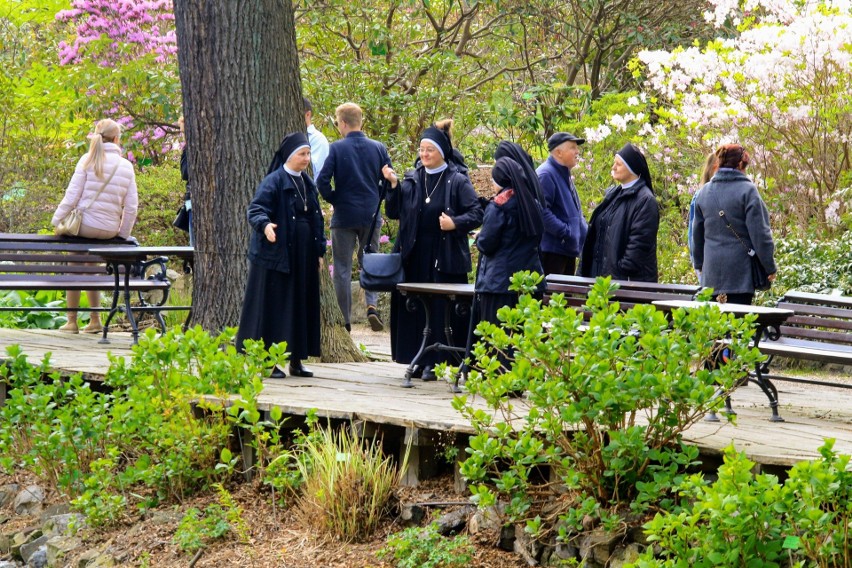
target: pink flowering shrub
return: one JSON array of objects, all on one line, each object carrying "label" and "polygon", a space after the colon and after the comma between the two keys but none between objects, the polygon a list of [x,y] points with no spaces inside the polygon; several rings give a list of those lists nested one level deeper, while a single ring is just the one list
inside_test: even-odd
[{"label": "pink flowering shrub", "polygon": [[69,37],[58,44],[59,63],[75,69],[67,77],[87,92],[76,111],[90,120],[105,116],[118,120],[129,132],[122,141],[129,153],[142,163],[161,161],[162,156],[178,148],[176,120],[180,112],[181,98],[176,56],[177,48],[171,0],[72,0],[71,8],[57,13],[56,20],[68,26]]}]

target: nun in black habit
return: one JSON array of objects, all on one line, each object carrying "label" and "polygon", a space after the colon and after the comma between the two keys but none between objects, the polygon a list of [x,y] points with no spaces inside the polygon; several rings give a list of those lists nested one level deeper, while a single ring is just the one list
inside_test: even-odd
[{"label": "nun in black habit", "polygon": [[482,227],[477,238],[476,245],[481,254],[475,289],[479,296],[479,319],[500,325],[496,315],[500,307],[517,304],[518,293],[509,291],[510,279],[515,272],[527,270],[543,274],[538,249],[543,232],[543,223],[541,209],[534,195],[534,190],[521,165],[512,158],[500,157],[492,170],[492,179],[499,192],[486,207]]},{"label": "nun in black habit", "polygon": [[[305,171],[310,163],[310,147],[306,135],[299,132],[286,135],[274,156],[267,175],[259,185],[247,211],[247,217],[252,229],[248,255],[250,263],[247,286],[236,343],[239,350],[247,339],[262,340],[267,349],[273,344],[286,341],[290,357],[289,372],[295,376],[309,377],[314,374],[301,364],[307,356],[320,356],[320,291],[319,271],[326,247],[323,218],[314,181]],[[276,368],[271,376],[275,378],[285,378],[283,370]]]},{"label": "nun in black habit", "polygon": [[[388,165],[383,170],[383,175],[390,184],[385,209],[388,218],[399,220],[399,232],[394,249],[402,254],[406,281],[426,283],[466,283],[472,266],[467,234],[481,224],[483,212],[469,178],[459,168],[449,134],[451,121],[444,121],[426,129],[420,138],[419,165],[400,180]],[[412,312],[405,310],[406,299],[396,292],[391,293],[391,342],[392,360],[401,363],[411,363],[422,342],[425,316],[422,310]],[[430,351],[420,359],[414,376],[420,375],[423,380],[435,380],[433,366],[447,360],[446,352]],[[444,340],[444,302],[436,299],[431,305],[430,320],[433,341]],[[451,324],[454,345],[465,345],[468,320],[454,314]]]},{"label": "nun in black habit", "polygon": [[602,201],[593,212],[589,222],[589,228],[581,255],[580,274],[587,277],[610,276],[614,279],[657,282],[658,278],[657,251],[657,236],[659,224],[659,207],[654,194],[648,165],[644,155],[635,145],[628,143],[615,154],[611,175],[618,185],[608,188]]}]

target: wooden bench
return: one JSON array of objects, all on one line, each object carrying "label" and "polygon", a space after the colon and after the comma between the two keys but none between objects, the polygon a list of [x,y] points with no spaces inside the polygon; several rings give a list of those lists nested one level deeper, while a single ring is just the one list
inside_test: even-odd
[{"label": "wooden bench", "polygon": [[[786,309],[794,312],[778,330],[768,334],[759,344],[759,350],[770,357],[764,365],[767,372],[775,356],[793,359],[852,366],[852,297],[846,296],[810,293],[795,291],[791,291],[778,301],[776,307]],[[803,379],[767,374],[772,379],[847,388],[852,388],[852,384]]]},{"label": "wooden bench", "polygon": [[[647,304],[663,300],[692,300],[701,289],[699,285],[612,280],[618,286],[613,292],[612,301],[618,301],[622,310],[627,310],[638,304]],[[550,274],[546,278],[546,286],[545,297],[555,293],[562,293],[565,297],[568,305],[578,307],[584,306],[590,289],[594,284],[596,279],[585,277]]]},{"label": "wooden bench", "polygon": [[[135,242],[122,239],[100,240],[48,235],[0,233],[0,290],[14,291],[65,290],[83,291],[92,290],[113,292],[112,307],[79,308],[78,311],[100,312],[114,310],[119,299],[124,270],[117,272],[108,270],[108,265],[100,256],[90,253],[91,248],[127,247]],[[171,284],[166,277],[166,257],[140,262],[133,266],[127,279],[129,289],[138,295],[138,306],[133,307],[134,311],[151,311],[164,332],[165,324],[160,311],[171,308],[166,305]],[[0,311],[57,311],[56,307],[44,306],[1,306]],[[152,292],[161,292],[155,302],[149,300]],[[107,327],[102,340],[106,340]]]}]

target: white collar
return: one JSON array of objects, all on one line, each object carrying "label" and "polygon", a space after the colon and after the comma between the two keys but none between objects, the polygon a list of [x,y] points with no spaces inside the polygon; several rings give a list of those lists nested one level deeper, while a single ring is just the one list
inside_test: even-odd
[{"label": "white collar", "polygon": [[620,185],[622,185],[622,189],[626,189],[633,186],[634,185],[639,181],[642,179],[638,176],[637,178],[627,183],[623,184]]},{"label": "white collar", "polygon": [[424,166],[424,168],[427,174],[435,174],[440,173],[447,169],[449,165],[445,162],[443,165],[436,168],[429,168]]},{"label": "white collar", "polygon": [[301,177],[301,172],[297,172],[288,168],[285,163],[282,167],[289,175],[296,177]]}]

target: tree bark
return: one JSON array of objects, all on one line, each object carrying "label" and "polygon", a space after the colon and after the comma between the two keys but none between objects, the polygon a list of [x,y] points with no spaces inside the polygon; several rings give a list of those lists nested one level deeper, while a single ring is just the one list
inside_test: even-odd
[{"label": "tree bark", "polygon": [[193,294],[194,320],[205,329],[215,331],[238,324],[246,282],[249,228],[246,218],[246,209],[284,133],[305,129],[293,9],[290,0],[174,0],[174,7],[193,208],[193,228],[196,240],[195,273]]}]

